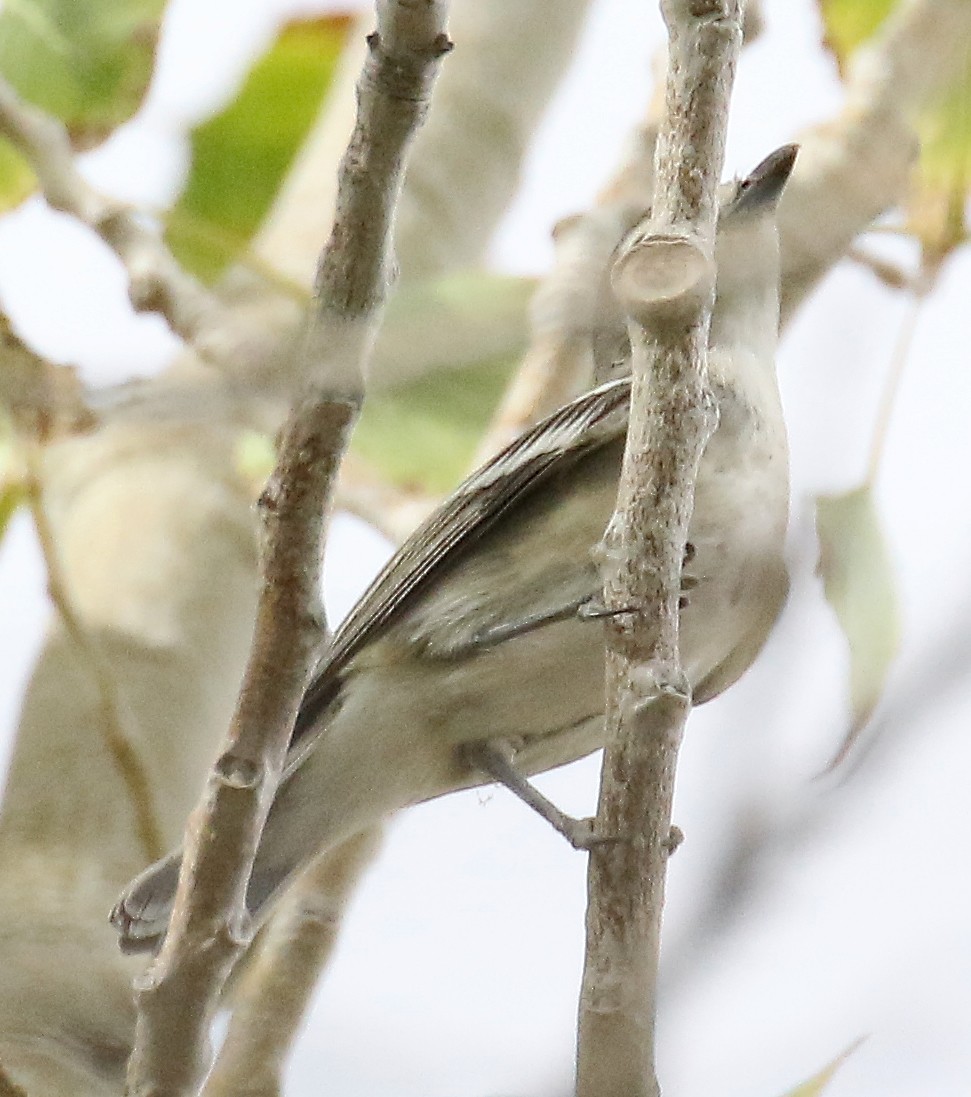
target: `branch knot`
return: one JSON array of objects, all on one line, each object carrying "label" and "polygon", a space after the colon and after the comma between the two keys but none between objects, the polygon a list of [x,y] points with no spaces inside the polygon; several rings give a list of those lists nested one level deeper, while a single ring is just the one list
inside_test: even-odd
[{"label": "branch knot", "polygon": [[711,298],[714,291],[715,265],[710,243],[689,227],[657,231],[649,223],[645,230],[635,230],[620,248],[611,272],[611,284],[618,301],[630,317],[645,326],[693,318],[700,306]]}]

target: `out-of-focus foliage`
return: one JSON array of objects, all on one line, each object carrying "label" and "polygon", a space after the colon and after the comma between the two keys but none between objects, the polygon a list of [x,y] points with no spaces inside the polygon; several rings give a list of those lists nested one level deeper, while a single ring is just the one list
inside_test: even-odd
[{"label": "out-of-focus foliage", "polygon": [[273,470],[276,459],[276,451],[272,437],[267,434],[254,430],[248,429],[241,432],[236,441],[235,452],[235,464],[236,470],[255,495],[260,491]]},{"label": "out-of-focus foliage", "polygon": [[5,534],[11,518],[26,498],[22,463],[17,447],[12,420],[0,405],[0,541]]},{"label": "out-of-focus foliage", "polygon": [[211,281],[242,252],[265,215],[321,107],[352,23],[351,16],[335,15],[324,18],[296,21],[285,26],[271,47],[254,66],[234,100],[222,112],[196,128],[191,135],[191,167],[184,192],[168,218],[167,240],[180,261],[197,276]]},{"label": "out-of-focus foliage", "polygon": [[422,377],[387,388],[375,386],[369,394],[351,448],[393,484],[431,496],[451,489],[469,470],[474,454],[528,338],[526,312],[534,283],[527,279],[470,271],[439,279],[403,285],[390,301],[384,326],[385,339],[379,339],[375,367],[397,377],[415,376],[420,362]]},{"label": "out-of-focus foliage", "polygon": [[[920,142],[920,155],[907,205],[907,229],[921,241],[925,265],[932,269],[939,265],[953,249],[969,239],[966,210],[971,188],[971,43],[956,43],[954,47],[965,50],[965,58],[958,78],[923,109],[915,121]],[[826,44],[834,54],[841,74],[845,72],[854,52],[868,41],[901,0],[819,0]]]},{"label": "out-of-focus foliage", "polygon": [[882,692],[890,666],[899,646],[900,629],[893,571],[875,508],[871,486],[867,484],[846,493],[818,497],[817,501],[816,524],[820,548],[818,571],[822,578],[827,599],[833,607],[849,644],[851,727],[834,763],[841,761],[868,720]]},{"label": "out-of-focus foliage", "polygon": [[834,55],[841,75],[845,75],[848,58],[856,48],[870,38],[899,0],[818,0],[823,24],[825,44]]},{"label": "out-of-focus foliage", "polygon": [[455,369],[521,354],[528,339],[528,309],[535,287],[535,281],[528,278],[472,270],[452,273],[442,277],[404,283],[397,287],[390,300],[375,352],[375,369],[401,381],[435,370]]},{"label": "out-of-focus foliage", "polygon": [[[527,306],[535,284],[531,279],[474,271],[400,285],[389,301],[372,368],[382,382],[371,387],[351,443],[352,451],[388,482],[423,495],[438,495],[450,489],[469,471],[470,463],[527,340]],[[237,447],[237,469],[247,481],[259,485],[270,473],[276,456],[270,439],[261,433],[242,434]]]},{"label": "out-of-focus foliage", "polygon": [[[515,361],[507,359],[458,370],[442,370],[398,387],[369,395],[352,439],[351,450],[385,480],[424,496],[437,496],[449,491],[468,471],[478,443],[514,369]],[[257,493],[273,469],[276,455],[272,437],[248,430],[240,435],[236,447],[236,469]]]},{"label": "out-of-focus foliage", "polygon": [[[98,143],[138,110],[152,75],[160,19],[164,8],[164,0],[17,0],[5,3],[0,11],[0,71],[20,95],[65,122],[75,147],[83,149]],[[17,204],[33,190],[35,181],[30,167],[9,144],[0,141],[0,212]]]},{"label": "out-of-focus foliage", "polygon": [[516,365],[515,360],[505,359],[460,370],[442,370],[387,392],[379,392],[369,396],[352,444],[354,449],[388,479],[398,485],[427,494],[438,494],[449,490],[468,472],[478,444]]}]

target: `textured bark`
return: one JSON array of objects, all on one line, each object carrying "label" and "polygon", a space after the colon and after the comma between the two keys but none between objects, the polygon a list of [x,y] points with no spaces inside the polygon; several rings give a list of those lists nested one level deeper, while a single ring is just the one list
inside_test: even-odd
[{"label": "textured bark", "polygon": [[209,1029],[225,981],[249,941],[245,900],[256,849],[283,766],[295,716],[327,631],[320,597],[323,539],[341,461],[363,398],[366,367],[389,284],[392,221],[401,190],[405,158],[411,138],[425,116],[439,60],[452,46],[444,32],[445,5],[437,0],[381,0],[358,87],[358,118],[340,166],[335,220],[321,257],[305,339],[296,351],[304,387],[283,429],[276,468],[261,496],[262,580],[251,651],[228,735],[188,825],[174,908],[161,952],[137,989],[138,1015],[126,1091],[132,1097],[188,1097],[199,1092],[209,1067]]},{"label": "textured bark", "polygon": [[714,286],[715,193],[721,174],[731,88],[743,33],[738,0],[705,3],[665,0],[661,4],[669,32],[669,58],[664,120],[658,138],[652,218],[618,256],[612,282],[630,318],[634,374],[630,423],[617,504],[601,548],[605,606],[623,614],[608,620],[606,661],[607,733],[596,829],[605,840],[589,853],[585,964],[581,991],[578,1036],[577,1092],[580,1097],[655,1097],[660,1092],[653,1057],[661,919],[670,839],[675,765],[691,697],[677,649],[680,577],[698,465],[717,418],[707,382],[706,348]]}]

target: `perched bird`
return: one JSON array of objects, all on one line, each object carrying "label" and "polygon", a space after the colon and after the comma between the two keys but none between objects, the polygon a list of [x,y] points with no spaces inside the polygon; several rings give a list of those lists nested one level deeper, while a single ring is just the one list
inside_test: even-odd
[{"label": "perched bird", "polygon": [[[287,766],[264,828],[248,891],[248,908],[258,922],[287,881],[316,856],[396,810],[461,788],[496,780],[507,784],[580,847],[590,835],[541,796],[526,777],[583,757],[604,744],[604,639],[596,620],[602,583],[591,550],[599,543],[615,502],[629,409],[630,381],[624,377],[602,385],[556,411],[477,471],[404,543],[339,628],[300,706]],[[697,704],[726,689],[748,668],[765,641],[788,592],[783,548],[788,512],[787,445],[774,364],[779,316],[779,267],[775,209],[796,157],[796,147],[787,145],[721,193],[716,246],[717,282],[709,345],[709,371],[721,418],[701,460],[682,580],[681,658]],[[157,948],[165,934],[181,856],[175,852],[134,880],[111,913],[126,952]]]}]

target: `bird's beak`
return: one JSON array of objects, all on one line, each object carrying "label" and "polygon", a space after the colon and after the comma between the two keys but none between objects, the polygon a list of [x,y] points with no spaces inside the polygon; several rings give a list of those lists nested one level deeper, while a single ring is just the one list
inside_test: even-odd
[{"label": "bird's beak", "polygon": [[740,184],[733,206],[734,211],[744,210],[752,212],[772,207],[777,203],[792,172],[799,149],[799,145],[791,144],[777,149],[762,161]]}]

